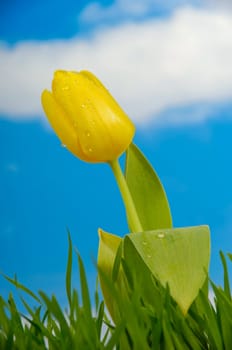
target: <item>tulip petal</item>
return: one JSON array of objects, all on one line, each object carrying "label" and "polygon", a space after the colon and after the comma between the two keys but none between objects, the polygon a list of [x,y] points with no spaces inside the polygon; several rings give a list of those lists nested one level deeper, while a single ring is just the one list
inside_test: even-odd
[{"label": "tulip petal", "polygon": [[102,162],[116,159],[124,152],[131,142],[134,135],[135,130],[134,126],[127,116],[114,99],[101,83],[90,72],[84,72],[84,76],[92,78],[91,89],[82,89],[81,94],[83,100],[87,99],[89,101],[83,107],[83,117],[79,120],[80,136],[80,144],[82,145],[84,153],[88,152],[88,147],[85,146],[89,144],[93,145],[89,148],[93,154],[90,155],[94,161],[102,161]]},{"label": "tulip petal", "polygon": [[80,158],[83,157],[83,153],[78,152],[77,146],[78,140],[75,130],[69,121],[67,117],[62,109],[56,101],[53,96],[48,90],[44,90],[42,94],[41,99],[42,105],[45,112],[52,127],[61,141],[61,143],[69,149],[72,153],[76,155]]},{"label": "tulip petal", "polygon": [[54,78],[52,84],[52,92],[54,97],[59,104],[62,107],[70,121],[74,127],[78,127],[77,122],[78,124],[78,111],[77,106],[79,102],[78,99],[78,94],[76,90],[75,83],[75,76],[78,76],[78,73],[75,73],[63,71],[55,71]]},{"label": "tulip petal", "polygon": [[[54,77],[52,85],[52,93],[48,96],[42,98],[48,102],[43,103],[45,111],[58,136],[76,156],[85,161],[92,162],[106,162],[114,160],[120,156],[128,147],[132,140],[135,131],[135,127],[121,108],[103,85],[92,73],[85,71],[80,73],[76,72],[56,71]],[[70,135],[70,140],[67,139]]]},{"label": "tulip petal", "polygon": [[104,86],[101,83],[92,73],[86,71],[79,73],[72,72],[56,71],[53,83],[53,92],[55,97],[63,107],[66,113],[71,119],[77,130],[79,138],[79,144],[81,151],[85,156],[87,161],[94,162],[103,162],[115,159],[129,146],[133,137],[135,129],[133,124]]},{"label": "tulip petal", "polygon": [[91,81],[96,85],[102,89],[106,89],[104,85],[101,82],[95,75],[88,71],[84,70],[80,72],[81,75],[85,77]]}]

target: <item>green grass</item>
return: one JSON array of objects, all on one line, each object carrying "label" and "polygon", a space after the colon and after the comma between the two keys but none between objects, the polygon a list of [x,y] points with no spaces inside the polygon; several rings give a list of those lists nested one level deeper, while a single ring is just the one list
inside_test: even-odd
[{"label": "green grass", "polygon": [[216,286],[211,280],[209,283],[216,297],[213,303],[209,300],[207,284],[202,289],[186,315],[184,316],[175,301],[171,298],[168,287],[164,288],[151,276],[151,280],[159,296],[159,306],[156,299],[151,296],[149,302],[143,298],[145,285],[139,285],[134,281],[127,264],[123,260],[122,264],[128,288],[128,295],[122,297],[115,286],[115,282],[119,261],[116,262],[113,281],[109,281],[100,270],[99,273],[112,290],[112,298],[118,307],[119,320],[116,325],[108,318],[104,302],[100,299],[97,287],[95,293],[95,300],[91,302],[85,271],[81,258],[77,253],[80,281],[80,294],[72,286],[72,270],[73,250],[71,240],[69,235],[69,250],[66,274],[67,311],[59,304],[55,295],[49,296],[41,291],[35,294],[14,279],[6,278],[19,289],[21,296],[25,293],[33,299],[33,308],[28,303],[23,296],[20,297],[25,310],[24,314],[20,312],[11,293],[6,301],[0,296],[0,350],[39,350],[46,349],[53,350],[74,349],[87,350],[95,349],[145,350],[149,349],[180,350],[191,349],[196,350],[201,349],[230,350],[232,346],[232,305],[227,263],[228,259],[232,260],[232,254],[226,256],[220,253],[224,272],[224,287]]}]

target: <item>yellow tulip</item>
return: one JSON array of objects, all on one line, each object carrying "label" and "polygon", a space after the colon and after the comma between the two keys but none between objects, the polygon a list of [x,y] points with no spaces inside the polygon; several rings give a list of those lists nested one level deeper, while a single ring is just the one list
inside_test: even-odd
[{"label": "yellow tulip", "polygon": [[115,160],[126,150],[132,141],[134,135],[135,129],[133,124],[115,100],[98,79],[92,73],[85,71],[78,72],[56,71],[54,77],[52,84],[52,91],[44,90],[41,98],[43,108],[51,125],[64,146],[65,146],[76,156],[82,160],[89,162],[106,162]]}]

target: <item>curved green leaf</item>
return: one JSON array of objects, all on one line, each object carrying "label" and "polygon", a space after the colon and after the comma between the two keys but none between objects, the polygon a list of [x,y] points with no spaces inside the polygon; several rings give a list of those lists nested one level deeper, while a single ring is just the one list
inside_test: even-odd
[{"label": "curved green leaf", "polygon": [[136,145],[131,144],[127,151],[125,177],[139,217],[142,226],[144,231],[166,228],[172,228],[172,219],[168,201],[163,187],[158,176],[148,161]]},{"label": "curved green leaf", "polygon": [[[126,261],[131,253],[131,241],[136,252],[137,251],[154,276],[164,287],[168,284],[170,289],[170,294],[177,303],[183,312],[185,314],[203,285],[207,275],[209,263],[210,251],[210,243],[209,230],[208,226],[199,226],[195,227],[181,228],[174,229],[158,230],[140,233],[132,233],[126,236],[124,240],[124,256]],[[136,274],[141,274],[143,271],[137,271]]]},{"label": "curved green leaf", "polygon": [[[112,290],[111,286],[105,279],[112,281],[113,274],[115,274],[114,270],[116,269],[115,264],[115,259],[122,240],[121,238],[117,236],[103,231],[103,230],[99,229],[99,238],[98,257],[97,264],[99,269],[104,273],[105,280],[100,272],[99,277],[101,288],[104,298],[105,303],[110,314],[113,320],[116,321],[118,317],[118,309],[116,303],[113,299],[112,294]],[[117,274],[116,283],[120,289],[123,282],[122,281],[123,277],[121,271],[118,271]]]}]

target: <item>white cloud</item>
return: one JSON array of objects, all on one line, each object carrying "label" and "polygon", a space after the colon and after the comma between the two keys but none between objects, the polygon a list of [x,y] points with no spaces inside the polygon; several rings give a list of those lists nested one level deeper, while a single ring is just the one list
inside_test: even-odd
[{"label": "white cloud", "polygon": [[231,0],[204,0],[204,1],[207,6],[211,6],[215,8],[223,8],[228,10],[229,8],[231,11],[232,7],[232,3]]},{"label": "white cloud", "polygon": [[[44,87],[50,88],[53,71],[58,68],[74,70],[88,69],[93,71],[105,84],[135,122],[143,124],[153,121],[160,122],[162,112],[170,108],[178,108],[184,106],[203,103],[208,105],[232,100],[232,12],[199,10],[188,7],[176,11],[168,18],[152,19],[135,23],[126,23],[111,28],[98,30],[90,37],[63,41],[31,42],[22,42],[13,47],[7,47],[3,42],[0,48],[0,74],[1,78],[0,95],[0,114],[13,118],[24,119],[43,115],[40,105],[40,94]],[[181,122],[186,122],[187,116],[183,114]],[[199,114],[196,122],[206,118],[204,114],[200,119]],[[176,121],[174,115],[172,120],[168,120],[168,124]]]},{"label": "white cloud", "polygon": [[[166,0],[165,2],[162,0],[114,0],[109,6],[105,6],[100,2],[95,1],[86,6],[80,15],[79,18],[80,21],[89,23],[92,22],[94,23],[102,21],[116,20],[121,21],[130,18],[142,18],[146,15],[150,15],[156,13],[167,11],[187,4],[191,4],[198,5],[202,0]],[[215,0],[213,0],[205,0],[211,2]]]},{"label": "white cloud", "polygon": [[104,6],[98,2],[93,2],[88,5],[79,16],[79,20],[86,22],[96,22],[104,20],[121,19],[125,16],[128,18],[128,16],[133,16],[133,18],[137,17],[141,17],[145,15],[154,7],[154,0],[117,0],[108,6]]}]

